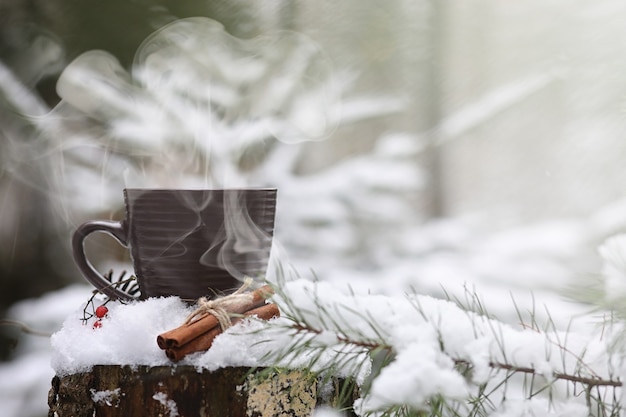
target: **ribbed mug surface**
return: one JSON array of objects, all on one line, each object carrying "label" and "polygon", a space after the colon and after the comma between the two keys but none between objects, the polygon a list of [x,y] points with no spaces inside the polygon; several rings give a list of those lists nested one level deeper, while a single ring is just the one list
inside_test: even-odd
[{"label": "ribbed mug surface", "polygon": [[126,189],[125,193],[128,240],[142,298],[166,295],[177,295],[185,299],[195,299],[202,296],[231,291],[239,287],[245,277],[258,278],[264,276],[268,264],[274,227],[276,189],[184,190],[160,190]]}]

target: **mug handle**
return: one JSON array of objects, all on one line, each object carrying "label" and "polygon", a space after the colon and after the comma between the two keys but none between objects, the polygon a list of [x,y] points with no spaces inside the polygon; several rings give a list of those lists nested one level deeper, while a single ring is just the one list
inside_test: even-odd
[{"label": "mug handle", "polygon": [[90,234],[97,231],[104,232],[112,236],[121,244],[128,248],[126,228],[122,222],[96,220],[94,221],[88,221],[79,226],[73,235],[72,242],[73,257],[79,269],[87,280],[101,292],[113,299],[117,299],[125,301],[135,300],[135,298],[113,286],[101,273],[96,270],[86,257],[84,246],[84,240]]}]

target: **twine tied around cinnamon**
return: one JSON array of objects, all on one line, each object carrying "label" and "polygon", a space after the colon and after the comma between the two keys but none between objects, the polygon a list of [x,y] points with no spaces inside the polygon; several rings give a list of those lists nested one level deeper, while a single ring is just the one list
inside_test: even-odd
[{"label": "twine tied around cinnamon", "polygon": [[224,331],[232,326],[231,317],[228,311],[228,305],[235,303],[252,284],[254,279],[246,277],[241,287],[231,294],[211,300],[207,299],[206,297],[202,297],[197,300],[198,307],[185,319],[185,324],[190,324],[210,314],[216,318],[222,331]]}]

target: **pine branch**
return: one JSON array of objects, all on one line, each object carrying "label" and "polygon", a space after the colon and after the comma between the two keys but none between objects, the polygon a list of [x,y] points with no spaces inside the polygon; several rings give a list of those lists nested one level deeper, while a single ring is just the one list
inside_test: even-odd
[{"label": "pine branch", "polygon": [[[579,351],[568,344],[569,333],[562,337],[551,318],[545,327],[537,323],[533,304],[530,324],[525,322],[518,308],[518,315],[531,344],[521,345],[519,332],[490,315],[477,297],[470,298],[470,308],[462,303],[417,296],[407,298],[408,304],[385,304],[384,298],[332,293],[333,286],[295,280],[276,287],[276,299],[287,322],[281,322],[280,327],[292,336],[292,340],[272,356],[280,362],[287,358],[300,366],[347,373],[343,363],[349,357],[369,360],[370,373],[360,386],[362,412],[383,415],[407,415],[426,408],[433,415],[442,415],[434,399],[442,399],[447,415],[484,416],[504,405],[511,390],[522,389],[524,399],[531,403],[528,407],[543,407],[542,400],[556,407],[581,395],[586,396],[588,409],[597,411],[597,415],[616,415],[615,410],[621,410],[620,401],[615,399],[624,383],[611,372],[612,362],[608,363],[609,375],[596,373],[587,361],[588,348]],[[404,366],[421,366],[421,361],[410,356],[412,343],[427,355],[433,355],[433,364],[448,377],[434,380],[430,387],[428,377],[418,376],[413,386],[419,399],[406,402],[404,388],[400,388],[397,395],[380,384],[395,381],[396,374],[402,379]],[[536,367],[534,357],[542,354],[540,347],[533,345],[542,340],[546,345],[546,360],[552,368]],[[499,352],[473,358],[484,342]],[[455,329],[462,325],[461,320],[467,320],[473,331],[456,335]],[[557,383],[565,384],[568,393],[565,401],[560,397]],[[468,392],[442,381],[454,381],[458,384],[464,378]],[[399,320],[407,320],[401,332],[391,327]],[[514,364],[511,358],[519,348],[522,354]],[[554,352],[562,357],[561,365],[555,365]],[[607,347],[609,356],[620,353]],[[479,343],[465,348],[463,343]]]},{"label": "pine branch", "polygon": [[[598,387],[602,386],[609,387],[623,387],[622,381],[616,380],[604,379],[597,377],[586,377],[559,372],[554,372],[551,376],[556,379],[579,383],[592,387]],[[373,341],[366,341],[354,340],[347,337],[337,335],[337,340],[342,343],[364,348],[370,351],[379,350],[383,350],[393,352],[393,347],[387,344]],[[532,367],[522,367],[509,364],[491,361],[487,364],[494,369],[511,371],[517,373],[531,374],[534,376],[543,375]],[[322,333],[322,330],[316,329],[302,323],[295,323],[290,327],[298,333],[304,332],[311,333],[318,335]],[[473,365],[466,360],[451,358],[456,365],[464,365],[470,367]]]}]

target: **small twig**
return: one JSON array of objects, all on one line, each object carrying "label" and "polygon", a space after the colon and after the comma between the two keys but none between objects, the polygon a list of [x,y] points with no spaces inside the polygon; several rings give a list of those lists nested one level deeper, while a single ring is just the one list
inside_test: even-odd
[{"label": "small twig", "polygon": [[44,337],[51,337],[51,333],[40,331],[34,329],[24,323],[17,321],[13,320],[1,319],[0,321],[0,325],[17,327],[21,331],[24,333]]},{"label": "small twig", "polygon": [[[574,382],[576,382],[590,386],[601,386],[622,387],[622,381],[607,380],[596,377],[585,377],[567,374],[566,373],[554,372],[552,375],[554,378]],[[514,366],[514,365],[495,362],[489,362],[489,366],[492,368],[505,370],[522,373],[537,375],[539,374],[535,368]],[[465,360],[454,360],[455,364],[472,365]]]},{"label": "small twig", "polygon": [[[360,347],[371,350],[393,350],[392,346],[375,342],[356,341],[343,336],[337,335],[337,340],[340,342]],[[295,323],[290,327],[298,332],[307,332],[317,334],[322,334],[322,330],[315,329],[301,324]]]}]

